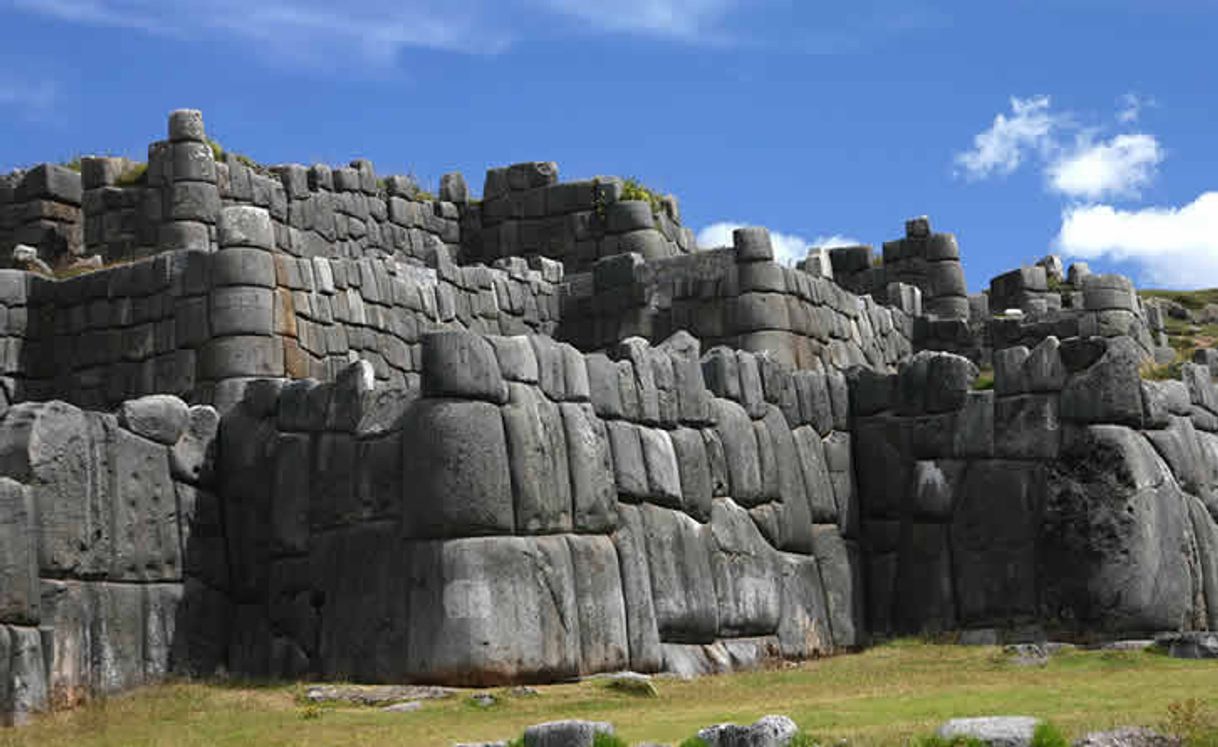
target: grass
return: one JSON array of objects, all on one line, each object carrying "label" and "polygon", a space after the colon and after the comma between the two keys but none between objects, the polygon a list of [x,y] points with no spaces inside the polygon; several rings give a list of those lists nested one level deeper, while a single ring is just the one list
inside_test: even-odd
[{"label": "grass", "polygon": [[[0,745],[50,747],[245,745],[404,745],[446,747],[454,742],[503,739],[521,734],[527,725],[564,718],[612,721],[625,740],[679,743],[705,726],[724,721],[751,723],[764,714],[783,713],[827,745],[844,739],[855,745],[903,745],[916,735],[929,733],[951,717],[1004,714],[1030,715],[1051,721],[1068,736],[1124,725],[1160,726],[1168,716],[1168,705],[1218,693],[1218,670],[1212,662],[1179,660],[1145,652],[1069,652],[1053,657],[1045,668],[1015,666],[995,648],[942,646],[902,640],[862,652],[775,670],[707,678],[692,682],[662,680],[659,697],[646,699],[614,693],[595,681],[539,687],[540,697],[513,697],[508,690],[498,691],[503,701],[493,709],[470,708],[464,695],[427,703],[416,713],[384,713],[374,708],[328,705],[310,709],[299,699],[300,685],[245,685],[172,683],[89,704],[81,709],[42,716],[31,727],[0,732]],[[1196,724],[1216,704],[1212,699],[1182,713],[1178,721]]]},{"label": "grass", "polygon": [[982,369],[972,384],[972,389],[976,391],[985,391],[994,389],[995,385],[995,374],[992,368],[987,367]]},{"label": "grass", "polygon": [[1199,311],[1209,304],[1213,303],[1218,304],[1218,288],[1192,291],[1158,290],[1142,290],[1138,292],[1144,298],[1159,298],[1177,302],[1193,311]]},{"label": "grass", "polygon": [[[1212,348],[1218,345],[1218,324],[1195,325],[1185,320],[1166,317],[1164,323],[1169,345],[1175,350],[1175,360],[1165,364],[1148,364],[1142,368],[1142,377],[1153,380],[1178,379],[1183,364],[1192,361],[1196,350],[1202,348]],[[1218,304],[1218,289],[1192,291],[1152,290],[1139,291],[1143,298],[1159,298],[1177,302],[1191,311],[1199,311],[1209,304]]]},{"label": "grass", "polygon": [[621,198],[623,201],[630,200],[639,200],[646,201],[650,204],[653,214],[659,215],[663,210],[663,198],[660,193],[645,185],[636,178],[630,177],[623,180],[623,190]]}]

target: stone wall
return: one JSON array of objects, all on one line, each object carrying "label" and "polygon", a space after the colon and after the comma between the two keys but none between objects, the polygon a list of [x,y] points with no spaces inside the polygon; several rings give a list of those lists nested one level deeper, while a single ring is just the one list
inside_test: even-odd
[{"label": "stone wall", "polygon": [[655,203],[646,199],[625,199],[625,181],[616,177],[603,177],[559,184],[557,164],[546,162],[532,162],[487,171],[482,203],[471,206],[463,235],[462,260],[490,262],[501,257],[540,255],[561,261],[568,272],[588,271],[599,258],[634,252],[649,261],[688,253],[697,249],[692,230],[682,227],[676,199],[670,196]]},{"label": "stone wall", "polygon": [[591,273],[569,278],[558,335],[585,350],[603,349],[631,335],[658,341],[679,330],[687,330],[708,345],[722,345],[756,352],[768,351],[784,364],[804,368],[847,368],[856,364],[889,368],[910,352],[913,320],[902,311],[850,293],[828,279],[775,263],[767,231],[753,228],[736,230],[733,248],[700,251],[692,255],[652,261],[630,253],[600,260]]},{"label": "stone wall", "polygon": [[227,404],[239,398],[242,384],[252,377],[331,378],[357,356],[371,362],[379,380],[398,386],[419,375],[419,337],[432,329],[458,328],[492,333],[551,332],[557,324],[561,267],[545,258],[502,260],[498,268],[455,266],[444,250],[433,251],[428,265],[409,258],[305,258],[274,251],[274,223],[264,209],[235,206],[223,210],[217,230],[218,251],[177,250],[58,281],[15,270],[0,271],[0,303],[4,307],[3,379],[13,400],[60,398],[86,407],[109,408],[129,397],[166,392],[197,402]]},{"label": "stone wall", "polygon": [[1033,350],[1017,346],[996,353],[994,390],[970,391],[976,368],[964,358],[940,353],[917,353],[895,376],[859,371],[852,381],[856,464],[884,464],[886,469],[858,471],[869,602],[869,630],[876,634],[1033,626],[1068,635],[1136,635],[1158,630],[1208,629],[1218,622],[1218,505],[1214,491],[1218,484],[1218,401],[1207,367],[1188,364],[1182,381],[1141,381],[1142,350],[1131,338],[1077,338],[1061,342],[1050,336]]},{"label": "stone wall", "polygon": [[234,617],[245,631],[230,649],[229,668],[248,674],[481,684],[552,679],[611,670],[717,672],[777,656],[801,658],[862,644],[861,595],[844,376],[819,372],[793,372],[764,357],[717,347],[700,358],[698,342],[683,334],[653,348],[641,339],[627,340],[610,354],[585,355],[543,336],[489,337],[450,332],[425,336],[420,389],[376,390],[367,363],[355,364],[333,385],[307,381],[254,384],[221,424],[219,470],[234,578]]},{"label": "stone wall", "polygon": [[[970,320],[923,318],[915,319],[913,337],[915,349],[951,352],[967,357],[980,365],[991,366],[998,351],[1017,346],[1034,347],[1051,335],[1063,340],[1078,337],[1127,337],[1135,340],[1148,360],[1167,347],[1162,314],[1152,305],[1143,304],[1130,280],[1120,275],[1080,275],[1074,283],[1059,285],[1057,291],[1029,291],[1023,283],[1031,277],[1034,285],[1044,286],[1045,269],[1039,266],[1006,273],[993,281],[987,303],[994,303],[996,287],[1007,287],[1008,298],[997,298],[996,315],[973,316]],[[1012,314],[1003,313],[1003,309],[1015,310]]]},{"label": "stone wall", "polygon": [[9,266],[14,248],[20,244],[33,246],[46,261],[57,264],[82,253],[83,245],[81,218],[82,191],[80,174],[65,167],[52,164],[41,164],[33,169],[0,176],[0,266]]},{"label": "stone wall", "polygon": [[210,407],[189,408],[177,398],[156,396],[124,403],[115,415],[87,412],[61,402],[16,404],[0,420],[0,614],[0,716],[18,724],[35,711],[73,705],[89,696],[120,692],[163,677],[187,649],[179,630],[207,630],[204,618],[181,619],[184,594],[197,610],[200,589],[215,588],[221,595],[228,584],[216,502],[210,491],[210,453],[220,416]]},{"label": "stone wall", "polygon": [[953,234],[932,232],[929,219],[920,217],[906,222],[905,238],[883,243],[882,261],[873,260],[871,247],[863,246],[836,248],[830,251],[834,279],[844,287],[860,295],[870,295],[887,300],[891,283],[900,283],[917,287],[923,299],[922,306],[926,314],[934,318],[968,320],[970,316],[970,304],[957,242]]}]

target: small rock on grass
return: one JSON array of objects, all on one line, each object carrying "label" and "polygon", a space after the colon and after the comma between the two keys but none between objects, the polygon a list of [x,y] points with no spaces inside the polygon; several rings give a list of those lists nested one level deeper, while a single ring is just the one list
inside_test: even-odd
[{"label": "small rock on grass", "polygon": [[1179,738],[1164,735],[1144,727],[1123,727],[1109,731],[1089,733],[1074,743],[1074,747],[1180,747],[1182,742]]},{"label": "small rock on grass", "polygon": [[422,708],[422,703],[418,701],[410,701],[393,704],[380,709],[385,712],[400,713],[416,712]]},{"label": "small rock on grass", "polygon": [[651,677],[637,673],[621,673],[604,678],[604,687],[625,694],[641,697],[653,698],[658,697],[659,693]]},{"label": "small rock on grass", "polygon": [[952,719],[941,726],[936,732],[939,737],[949,740],[960,737],[976,739],[991,747],[1025,747],[1030,744],[1036,728],[1041,722],[1037,718],[1025,716],[990,716]]}]

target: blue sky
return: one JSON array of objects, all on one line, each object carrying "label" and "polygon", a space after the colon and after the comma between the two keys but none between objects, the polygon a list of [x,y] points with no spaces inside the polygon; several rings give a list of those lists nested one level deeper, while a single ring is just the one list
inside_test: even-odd
[{"label": "blue sky", "polygon": [[1218,286],[1218,68],[1211,59],[1218,32],[1218,3],[1213,0],[862,1],[778,0],[349,0],[339,5],[317,0],[0,0],[0,170],[92,152],[143,157],[148,142],[163,137],[166,114],[175,107],[201,108],[214,138],[263,162],[341,162],[370,157],[382,173],[412,172],[433,185],[445,171],[462,170],[477,193],[486,167],[524,160],[556,160],[565,179],[604,174],[632,175],[680,198],[685,222],[713,242],[725,223],[763,224],[789,238],[780,245],[791,254],[814,242],[849,239],[875,244],[900,235],[905,217],[927,213],[937,228],[958,234],[971,288],[982,289],[992,275],[1055,250],[1158,286]]}]

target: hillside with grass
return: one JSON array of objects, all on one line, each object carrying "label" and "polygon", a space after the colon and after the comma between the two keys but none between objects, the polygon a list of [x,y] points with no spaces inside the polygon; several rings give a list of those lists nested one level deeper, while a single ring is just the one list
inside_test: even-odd
[{"label": "hillside with grass", "polygon": [[1192,291],[1162,290],[1144,290],[1139,292],[1142,299],[1158,301],[1165,311],[1164,320],[1169,344],[1176,353],[1175,361],[1156,366],[1149,374],[1150,378],[1177,378],[1181,364],[1192,361],[1197,349],[1218,347],[1218,288]]}]

